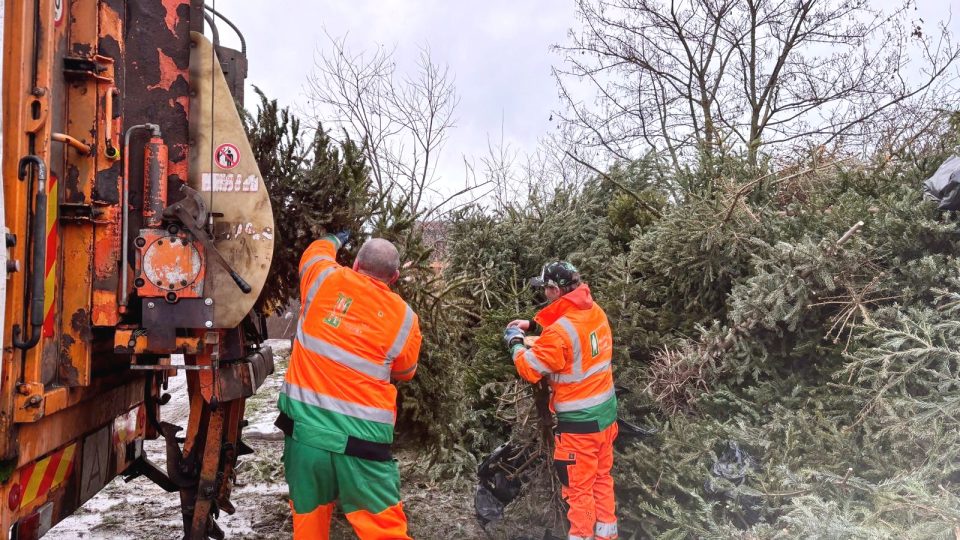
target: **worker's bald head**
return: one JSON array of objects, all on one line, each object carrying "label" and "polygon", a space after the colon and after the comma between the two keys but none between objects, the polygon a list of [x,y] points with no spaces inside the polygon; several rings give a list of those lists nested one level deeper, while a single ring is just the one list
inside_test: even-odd
[{"label": "worker's bald head", "polygon": [[397,248],[389,241],[379,238],[372,238],[364,243],[361,247],[354,264],[354,269],[389,284],[396,280],[399,274],[399,254]]}]

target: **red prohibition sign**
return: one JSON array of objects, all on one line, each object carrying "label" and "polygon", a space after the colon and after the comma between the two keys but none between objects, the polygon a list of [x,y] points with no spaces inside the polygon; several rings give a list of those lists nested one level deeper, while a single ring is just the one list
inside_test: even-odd
[{"label": "red prohibition sign", "polygon": [[235,167],[239,164],[241,156],[239,149],[236,145],[229,143],[222,143],[216,149],[214,155],[214,160],[218,167],[222,169],[231,169]]}]

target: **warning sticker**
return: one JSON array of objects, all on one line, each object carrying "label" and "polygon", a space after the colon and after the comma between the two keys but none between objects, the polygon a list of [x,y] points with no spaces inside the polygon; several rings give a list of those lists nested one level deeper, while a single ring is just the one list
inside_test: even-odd
[{"label": "warning sticker", "polygon": [[63,19],[64,11],[64,4],[66,0],[54,0],[54,21],[56,26],[58,26],[62,23]]},{"label": "warning sticker", "polygon": [[222,169],[231,169],[235,167],[239,164],[241,156],[238,148],[234,144],[228,143],[223,143],[216,148],[214,155],[215,163]]},{"label": "warning sticker", "polygon": [[245,177],[241,174],[229,173],[203,173],[201,177],[201,191],[224,192],[255,192],[259,190],[260,178],[255,175],[249,175]]}]

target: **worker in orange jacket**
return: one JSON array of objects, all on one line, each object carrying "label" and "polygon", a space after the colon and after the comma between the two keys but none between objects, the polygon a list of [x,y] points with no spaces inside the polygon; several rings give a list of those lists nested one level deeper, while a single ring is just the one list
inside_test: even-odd
[{"label": "worker in orange jacket", "polygon": [[335,255],[347,238],[345,232],[320,238],[308,247],[300,261],[301,308],[290,361],[278,403],[281,414],[277,422],[286,435],[284,451],[285,476],[290,490],[295,540],[328,539],[334,504],[338,502],[360,540],[409,539],[406,519],[400,499],[398,467],[390,452],[394,431],[397,391],[391,380],[409,381],[415,374],[421,341],[418,317],[408,305],[388,287],[399,277],[399,255],[394,245],[383,239],[371,239],[362,245],[352,269],[338,265]]},{"label": "worker in orange jacket", "polygon": [[[518,320],[510,322],[503,337],[520,377],[534,384],[547,376],[551,389],[551,409],[556,413],[554,464],[562,486],[561,493],[568,505],[569,540],[610,540],[618,538],[613,479],[611,475],[613,460],[613,444],[618,434],[617,407],[611,365],[613,347],[611,330],[604,312],[593,300],[588,285],[582,282],[576,268],[568,262],[560,261],[545,265],[540,276],[531,280],[533,286],[542,287],[549,304],[535,316],[534,321]],[[538,325],[543,329],[539,337],[530,348],[524,344],[525,333],[535,330]]]}]

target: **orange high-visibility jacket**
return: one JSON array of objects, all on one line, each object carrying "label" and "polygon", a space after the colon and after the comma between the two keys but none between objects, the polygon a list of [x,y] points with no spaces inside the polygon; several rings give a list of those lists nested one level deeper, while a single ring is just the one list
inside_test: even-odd
[{"label": "orange high-visibility jacket", "polygon": [[305,252],[300,263],[301,287],[301,309],[290,361],[278,405],[281,410],[294,421],[293,438],[316,447],[342,453],[349,437],[377,443],[392,443],[396,409],[396,389],[391,380],[410,380],[414,375],[422,339],[417,314],[383,282],[338,264],[334,259],[340,243],[334,236],[327,236],[312,243]]},{"label": "orange high-visibility jacket", "polygon": [[531,348],[515,347],[513,359],[520,376],[531,383],[535,383],[547,376],[552,389],[551,406],[560,422],[597,423],[596,430],[603,430],[616,420],[617,399],[615,395],[611,364],[613,349],[612,333],[604,311],[593,301],[588,285],[582,284],[576,289],[558,299],[535,315],[535,321],[543,327],[541,335]]}]

